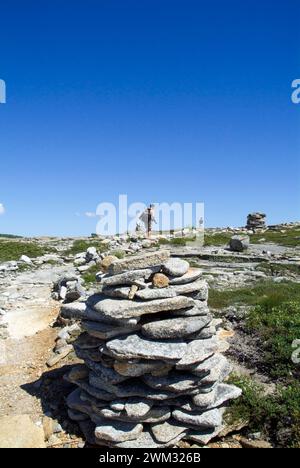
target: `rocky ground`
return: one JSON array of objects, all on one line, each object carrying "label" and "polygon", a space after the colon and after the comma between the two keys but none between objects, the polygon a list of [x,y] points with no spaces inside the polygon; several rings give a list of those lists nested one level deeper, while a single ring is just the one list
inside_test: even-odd
[{"label": "rocky ground", "polygon": [[[287,385],[287,379],[281,375],[274,376],[265,365],[261,338],[259,334],[248,331],[245,324],[250,311],[273,293],[282,294],[282,289],[286,291],[286,296],[299,297],[299,291],[295,289],[300,283],[300,224],[287,224],[257,231],[241,229],[216,229],[206,231],[206,244],[200,248],[186,243],[195,233],[176,233],[172,236],[155,235],[153,240],[126,236],[107,239],[84,238],[80,239],[0,239],[0,429],[0,446],[84,447],[85,443],[77,425],[68,418],[65,400],[73,386],[62,378],[74,363],[80,362],[75,356],[71,344],[80,331],[77,322],[60,318],[59,313],[62,303],[84,300],[86,296],[100,289],[96,281],[97,272],[104,269],[108,256],[119,258],[139,252],[154,251],[161,247],[170,250],[172,256],[187,259],[191,265],[200,268],[209,284],[210,307],[215,317],[222,319],[222,334],[232,345],[227,354],[234,365],[236,374],[262,384],[266,394],[274,394],[278,382]],[[209,445],[215,447],[275,446],[286,443],[284,437],[288,437],[284,427],[281,438],[274,438],[270,430],[256,430],[244,419],[232,421],[232,427]],[[232,235],[249,236],[251,242],[241,251],[236,251],[228,246]]]}]

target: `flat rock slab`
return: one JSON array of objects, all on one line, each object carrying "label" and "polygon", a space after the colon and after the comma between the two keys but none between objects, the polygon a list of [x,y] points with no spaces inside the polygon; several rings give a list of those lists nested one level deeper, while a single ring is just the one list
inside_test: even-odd
[{"label": "flat rock slab", "polygon": [[170,420],[165,422],[151,425],[151,431],[155,439],[159,443],[166,443],[171,441],[178,437],[181,433],[184,436],[187,431],[186,426],[178,424],[176,420]]},{"label": "flat rock slab", "polygon": [[99,362],[95,362],[91,360],[86,360],[85,362],[89,369],[93,370],[98,376],[99,378],[103,379],[103,381],[107,382],[110,384],[117,384],[122,382],[129,378],[121,375],[113,369],[109,367],[104,366],[103,364]]},{"label": "flat rock slab", "polygon": [[172,412],[172,416],[177,420],[185,424],[190,427],[191,426],[195,426],[203,428],[203,429],[208,428],[214,428],[220,426],[222,422],[222,412],[219,411],[219,409],[214,409],[199,413],[189,413],[182,410],[177,409]]},{"label": "flat rock slab", "polygon": [[133,334],[126,337],[112,340],[106,343],[107,348],[110,354],[114,357],[121,360],[132,359],[142,359],[174,361],[180,361],[185,355],[188,345],[185,343],[179,341],[169,342],[165,342],[151,341],[137,334]]},{"label": "flat rock slab", "polygon": [[118,442],[129,441],[137,438],[139,434],[144,430],[142,424],[138,424],[122,422],[120,421],[112,420],[109,422],[105,421],[101,422],[101,425],[96,425],[95,432],[95,438],[98,440],[102,440],[114,442]]},{"label": "flat rock slab", "polygon": [[143,376],[143,380],[150,388],[166,390],[179,394],[183,393],[188,394],[190,390],[194,390],[198,388],[200,380],[201,378],[187,374],[173,372],[165,376],[160,377],[148,375]]},{"label": "flat rock slab", "polygon": [[110,339],[117,336],[124,335],[131,333],[131,332],[140,329],[139,324],[131,328],[121,327],[117,327],[113,325],[105,323],[89,321],[82,321],[81,325],[82,325],[83,330],[87,331],[90,336],[98,338],[104,340]]},{"label": "flat rock slab", "polygon": [[102,288],[106,287],[122,285],[130,285],[135,284],[136,281],[145,280],[149,279],[154,273],[160,271],[160,265],[159,267],[155,267],[144,269],[129,271],[116,275],[106,275],[102,276],[101,281]]},{"label": "flat rock slab", "polygon": [[105,418],[110,419],[127,422],[153,423],[158,422],[162,422],[168,420],[171,416],[170,408],[167,406],[156,406],[149,410],[147,414],[143,416],[133,414],[129,416],[125,411],[117,411],[110,408],[100,408],[97,412],[100,416]]},{"label": "flat rock slab", "polygon": [[4,416],[0,418],[0,448],[47,448],[44,439],[44,433],[43,429],[35,425],[28,415],[19,415],[13,416]]},{"label": "flat rock slab", "polygon": [[170,446],[175,446],[177,442],[181,440],[182,436],[181,434],[176,438],[169,442],[164,444],[163,443],[159,443],[155,441],[153,436],[150,432],[146,431],[143,431],[139,436],[139,437],[134,440],[129,441],[121,443],[112,444],[111,447],[118,448],[126,449],[137,448],[162,448]]},{"label": "flat rock slab", "polygon": [[139,302],[129,300],[107,299],[101,299],[93,305],[94,310],[102,317],[109,319],[122,319],[139,317],[143,315],[188,308],[194,305],[193,299],[183,296],[178,296],[173,298],[161,299],[151,301]]},{"label": "flat rock slab", "polygon": [[214,383],[217,381],[222,381],[229,375],[232,370],[232,366],[225,356],[219,353],[216,353],[211,357],[196,366],[195,368],[191,369],[191,372],[196,375],[200,376],[204,374],[205,376],[202,380],[203,384],[209,385]]},{"label": "flat rock slab", "polygon": [[179,277],[171,277],[169,280],[169,284],[172,285],[180,285],[193,282],[200,278],[202,274],[202,270],[201,270],[197,268],[192,268],[190,267],[187,272],[183,276]]},{"label": "flat rock slab", "polygon": [[157,321],[144,324],[141,328],[141,333],[145,336],[151,339],[176,339],[186,337],[198,331],[203,328],[210,323],[211,319],[210,314],[205,316],[187,317],[182,317],[176,318]]},{"label": "flat rock slab", "polygon": [[187,261],[177,258],[171,258],[165,262],[162,269],[164,273],[173,277],[180,277],[187,273],[189,269],[189,264]]},{"label": "flat rock slab", "polygon": [[[195,406],[195,407],[199,407],[203,408],[210,409],[220,406],[225,402],[229,401],[229,400],[238,398],[241,394],[242,390],[236,386],[222,383],[217,384],[210,393],[203,394],[199,394],[194,396],[192,400]],[[196,409],[192,407],[192,410]],[[185,407],[182,409],[186,409]]]},{"label": "flat rock slab", "polygon": [[212,338],[205,340],[197,340],[190,342],[187,346],[186,351],[184,355],[179,362],[176,363],[176,369],[188,369],[192,365],[203,361],[214,354],[218,348],[218,344],[216,339]]},{"label": "flat rock slab", "polygon": [[113,366],[116,371],[120,374],[124,376],[131,377],[138,377],[143,375],[149,373],[156,375],[167,374],[172,367],[172,364],[161,361],[157,361],[151,360],[153,361],[141,360],[132,360],[132,359],[128,361],[115,361]]},{"label": "flat rock slab", "polygon": [[197,280],[191,283],[187,283],[182,285],[170,286],[170,290],[171,289],[175,291],[177,295],[183,295],[188,294],[197,293],[197,299],[200,300],[206,300],[208,296],[208,286],[206,281],[201,280]]},{"label": "flat rock slab", "polygon": [[146,288],[142,290],[137,291],[135,295],[135,298],[142,300],[153,300],[157,299],[166,298],[176,297],[177,295],[176,291],[175,290],[168,287],[164,288]]},{"label": "flat rock slab", "polygon": [[130,256],[130,257],[120,260],[115,261],[109,266],[108,271],[109,274],[119,274],[126,271],[133,270],[148,268],[154,266],[159,265],[165,262],[169,257],[171,253],[167,250],[159,250],[155,252],[151,252],[141,255]]}]

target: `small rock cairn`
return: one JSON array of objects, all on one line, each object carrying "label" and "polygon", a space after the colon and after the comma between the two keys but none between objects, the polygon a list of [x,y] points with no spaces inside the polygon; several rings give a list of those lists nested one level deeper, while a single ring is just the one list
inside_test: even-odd
[{"label": "small rock cairn", "polygon": [[67,398],[69,417],[78,422],[88,441],[103,446],[123,448],[156,448],[174,446],[182,439],[188,439],[204,445],[223,429],[222,418],[226,401],[239,397],[241,392],[237,387],[222,382],[232,370],[227,360],[220,352],[220,343],[216,334],[217,320],[213,320],[207,306],[208,286],[201,278],[201,270],[189,267],[188,261],[169,257],[169,251],[163,250],[129,257],[113,262],[101,279],[100,287],[102,291],[91,296],[86,302],[65,304],[62,308],[62,316],[81,318],[84,331],[74,343],[75,352],[85,363],[73,367],[65,378],[78,387]]},{"label": "small rock cairn", "polygon": [[266,227],[266,214],[257,212],[256,213],[252,213],[247,216],[247,226],[246,224],[247,229],[251,230],[254,229],[265,229]]}]

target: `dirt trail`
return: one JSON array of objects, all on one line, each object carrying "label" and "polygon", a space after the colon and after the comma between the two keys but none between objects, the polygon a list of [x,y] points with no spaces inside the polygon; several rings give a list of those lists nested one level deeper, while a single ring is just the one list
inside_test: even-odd
[{"label": "dirt trail", "polygon": [[26,391],[26,384],[37,381],[43,372],[47,370],[46,363],[51,353],[57,333],[57,331],[49,326],[55,321],[59,311],[59,304],[51,299],[51,287],[53,278],[61,271],[50,269],[38,270],[32,272],[20,273],[14,278],[10,278],[8,284],[1,284],[2,297],[6,295],[8,311],[3,318],[3,322],[7,324],[7,330],[10,337],[5,340],[0,340],[0,416],[8,415],[27,414],[36,422],[41,419],[43,413],[40,400]]}]

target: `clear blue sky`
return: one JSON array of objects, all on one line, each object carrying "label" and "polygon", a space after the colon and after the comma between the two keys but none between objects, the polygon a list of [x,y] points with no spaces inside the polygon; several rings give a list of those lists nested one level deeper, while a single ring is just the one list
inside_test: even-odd
[{"label": "clear blue sky", "polygon": [[266,211],[270,223],[300,219],[300,177],[299,150],[300,106],[291,103],[291,81],[300,77],[299,18],[300,0],[271,1],[235,0],[148,0],[22,1],[6,0],[0,5],[0,76],[7,84],[7,103],[0,106],[0,231],[28,235],[84,235],[95,231],[96,218],[85,217],[84,212],[94,212],[98,203],[105,201],[115,202],[118,194],[127,193],[130,201],[159,202],[205,202],[207,225],[243,225],[248,212],[259,210]]}]

